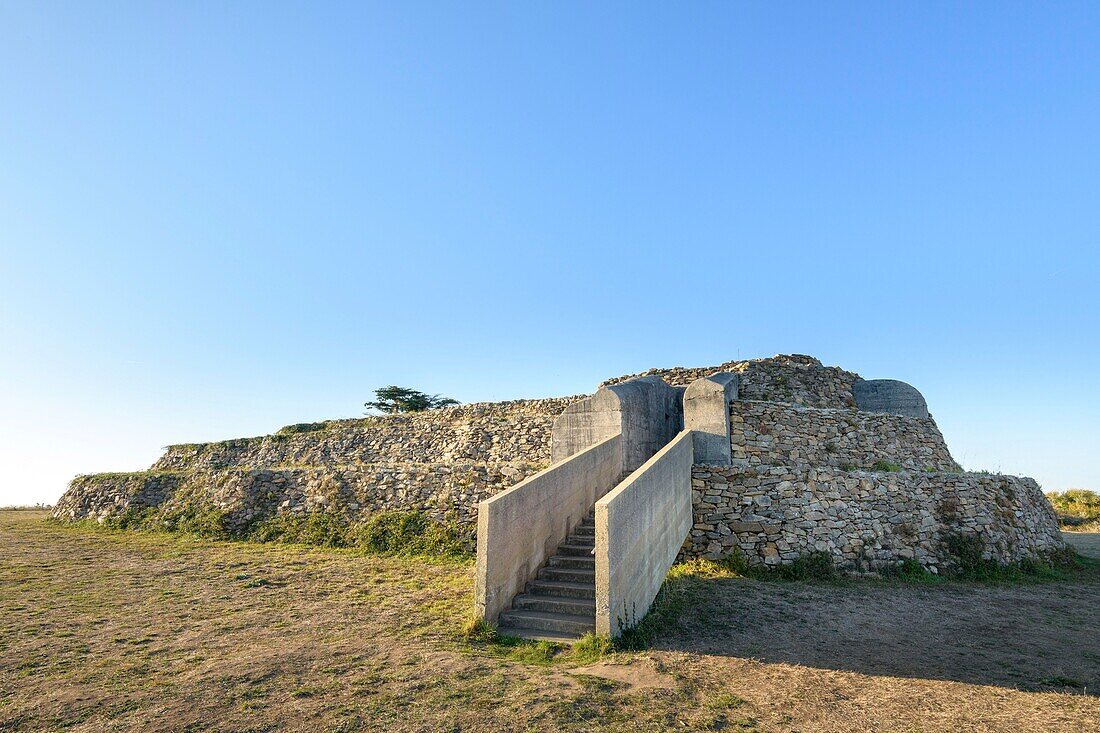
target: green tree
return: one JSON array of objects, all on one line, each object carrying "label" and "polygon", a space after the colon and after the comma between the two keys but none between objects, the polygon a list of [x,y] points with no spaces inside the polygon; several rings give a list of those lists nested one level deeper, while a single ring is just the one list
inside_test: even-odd
[{"label": "green tree", "polygon": [[375,390],[375,400],[366,402],[365,407],[389,414],[421,411],[459,404],[456,400],[438,395],[430,395],[414,389],[392,385]]}]

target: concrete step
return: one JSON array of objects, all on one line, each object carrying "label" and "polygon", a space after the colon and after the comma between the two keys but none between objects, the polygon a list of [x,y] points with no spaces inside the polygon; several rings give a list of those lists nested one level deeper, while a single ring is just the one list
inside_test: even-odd
[{"label": "concrete step", "polygon": [[534,580],[527,583],[525,590],[529,594],[552,597],[571,598],[595,599],[595,583],[580,583],[546,580]]},{"label": "concrete step", "polygon": [[519,594],[513,601],[514,609],[534,611],[590,617],[594,619],[595,615],[595,600],[588,598],[575,598],[535,594]]},{"label": "concrete step", "polygon": [[529,629],[541,632],[551,632],[561,634],[571,634],[579,636],[595,629],[595,613],[591,617],[535,611],[521,610],[511,610],[500,613],[500,626],[508,628]]},{"label": "concrete step", "polygon": [[595,558],[591,556],[586,557],[578,556],[555,555],[549,558],[549,567],[564,568],[571,568],[589,570],[594,570],[595,564]]},{"label": "concrete step", "polygon": [[572,644],[578,640],[579,635],[567,633],[559,633],[535,629],[515,627],[502,626],[497,629],[499,635],[504,636],[518,637],[524,639],[535,641],[547,641],[560,644]]},{"label": "concrete step", "polygon": [[559,545],[557,554],[561,555],[578,556],[591,556],[595,545],[573,544],[568,544]]},{"label": "concrete step", "polygon": [[590,570],[563,568],[545,567],[538,572],[538,579],[543,580],[561,581],[575,583],[590,583],[594,585],[595,581],[595,573],[594,569]]},{"label": "concrete step", "polygon": [[594,546],[595,544],[595,539],[594,535],[574,534],[570,534],[564,544],[570,544]]},{"label": "concrete step", "polygon": [[594,537],[595,531],[594,523],[593,525],[587,525],[582,524],[575,527],[572,534],[575,536],[583,536]]}]

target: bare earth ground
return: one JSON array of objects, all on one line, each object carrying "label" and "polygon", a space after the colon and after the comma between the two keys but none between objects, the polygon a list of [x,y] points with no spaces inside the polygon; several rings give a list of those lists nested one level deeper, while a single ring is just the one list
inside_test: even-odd
[{"label": "bare earth ground", "polygon": [[864,582],[816,584],[723,579],[699,583],[693,605],[645,653],[617,653],[589,667],[524,663],[516,651],[465,642],[458,631],[469,610],[472,566],[277,546],[211,542],[162,535],[116,533],[47,525],[40,512],[0,512],[0,730],[143,731],[465,731],[500,730],[1021,731],[1080,731],[1100,728],[1100,577],[1094,573],[1072,582],[995,586],[952,583],[925,586]]}]

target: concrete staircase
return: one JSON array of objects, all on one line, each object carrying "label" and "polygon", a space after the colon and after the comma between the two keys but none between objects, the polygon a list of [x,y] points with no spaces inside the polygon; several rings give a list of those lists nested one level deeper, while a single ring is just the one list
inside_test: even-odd
[{"label": "concrete staircase", "polygon": [[540,569],[535,580],[527,582],[525,593],[515,596],[512,609],[500,614],[498,631],[501,635],[558,642],[572,642],[584,634],[595,630],[595,560],[593,552],[595,546],[594,519],[591,514],[577,526],[544,567]]}]

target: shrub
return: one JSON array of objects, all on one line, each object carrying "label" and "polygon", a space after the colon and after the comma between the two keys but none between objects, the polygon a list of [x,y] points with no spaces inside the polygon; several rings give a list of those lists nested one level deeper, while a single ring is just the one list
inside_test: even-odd
[{"label": "shrub", "polygon": [[284,426],[277,431],[275,435],[290,435],[324,430],[327,424],[323,422],[315,422],[313,423],[301,423]]},{"label": "shrub", "polygon": [[928,582],[933,580],[937,577],[913,558],[907,558],[896,564],[881,567],[877,570],[883,577],[908,582]]},{"label": "shrub", "polygon": [[877,472],[897,472],[901,471],[901,467],[899,464],[880,459],[873,464],[871,470]]},{"label": "shrub", "polygon": [[226,516],[224,511],[216,506],[186,506],[164,514],[162,519],[165,528],[177,532],[212,539],[227,539],[230,535],[225,523]]},{"label": "shrub", "polygon": [[454,524],[433,521],[425,513],[404,511],[389,511],[374,514],[365,522],[355,528],[355,544],[369,551],[402,554],[421,554],[457,557],[470,554],[473,542],[468,533]]},{"label": "shrub", "polygon": [[1093,527],[1100,524],[1100,494],[1091,490],[1079,489],[1070,489],[1063,492],[1050,492],[1046,494],[1058,516],[1059,522],[1064,528],[1083,529],[1087,531],[1098,531]]},{"label": "shrub", "polygon": [[799,556],[789,564],[778,565],[775,572],[781,578],[787,580],[806,580],[827,581],[836,580],[839,576],[831,554],[823,551],[816,551]]},{"label": "shrub", "polygon": [[360,522],[352,522],[343,515],[327,510],[316,510],[302,516],[289,513],[276,514],[254,525],[246,535],[253,541],[307,544],[328,547],[351,547],[370,552],[413,555],[428,555],[458,557],[469,555],[473,544],[468,532],[454,524],[435,521],[422,512],[404,511],[379,512]]}]

